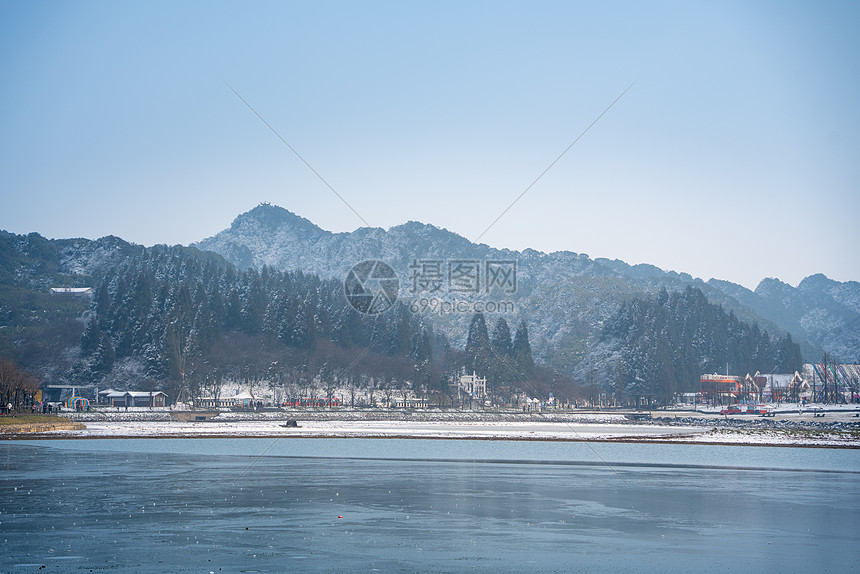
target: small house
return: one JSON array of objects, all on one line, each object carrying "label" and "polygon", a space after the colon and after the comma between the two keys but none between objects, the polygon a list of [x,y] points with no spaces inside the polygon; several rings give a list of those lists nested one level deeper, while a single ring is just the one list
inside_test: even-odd
[{"label": "small house", "polygon": [[115,391],[106,395],[106,398],[111,405],[117,407],[164,407],[166,402],[167,395],[160,391],[147,392],[141,391]]}]

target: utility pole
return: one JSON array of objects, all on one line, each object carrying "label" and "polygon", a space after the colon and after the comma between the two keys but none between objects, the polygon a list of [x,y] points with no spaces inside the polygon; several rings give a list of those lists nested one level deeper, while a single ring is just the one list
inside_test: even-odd
[{"label": "utility pole", "polygon": [[827,357],[827,353],[825,351],[824,356],[824,364],[823,362],[824,372],[823,374],[824,378],[824,400],[825,404],[828,403],[829,396],[828,385]]}]

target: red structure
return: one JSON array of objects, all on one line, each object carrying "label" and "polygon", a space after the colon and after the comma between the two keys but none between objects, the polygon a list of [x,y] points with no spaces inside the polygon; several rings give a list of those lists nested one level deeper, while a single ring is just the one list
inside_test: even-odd
[{"label": "red structure", "polygon": [[704,401],[710,404],[730,404],[736,402],[742,391],[742,382],[740,378],[735,376],[712,374],[709,374],[700,376],[700,389],[701,395]]}]

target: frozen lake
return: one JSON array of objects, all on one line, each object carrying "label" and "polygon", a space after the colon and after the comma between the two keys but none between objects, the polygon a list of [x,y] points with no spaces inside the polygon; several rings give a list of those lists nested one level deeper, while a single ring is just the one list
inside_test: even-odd
[{"label": "frozen lake", "polygon": [[0,443],[0,532],[1,572],[271,572],[310,571],[663,572],[789,571],[844,572],[854,568],[860,523],[860,450],[767,447],[403,439],[291,439],[156,439],[16,441]]}]

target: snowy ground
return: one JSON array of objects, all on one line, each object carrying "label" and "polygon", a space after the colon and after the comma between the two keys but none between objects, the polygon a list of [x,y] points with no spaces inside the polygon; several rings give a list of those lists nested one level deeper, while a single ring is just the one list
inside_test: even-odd
[{"label": "snowy ground", "polygon": [[87,429],[83,431],[52,432],[53,436],[92,438],[115,437],[173,437],[177,436],[200,437],[216,436],[223,437],[275,436],[290,437],[386,437],[568,440],[691,436],[703,430],[696,427],[599,423],[592,424],[547,422],[432,422],[391,421],[299,421],[299,428],[283,427],[284,421],[169,422],[153,421],[106,421],[86,423]]},{"label": "snowy ground", "polygon": [[860,448],[860,433],[857,429],[847,431],[843,430],[816,430],[728,428],[715,428],[708,431],[698,433],[684,437],[667,437],[661,442],[675,442],[736,445],[812,446],[851,448]]},{"label": "snowy ground", "polygon": [[[819,410],[836,415],[846,415],[860,414],[860,404],[837,404],[809,403],[801,405],[797,403],[763,403],[762,405],[770,412],[780,415],[797,414],[809,414],[810,411]],[[696,410],[701,413],[717,414],[725,407],[721,406],[712,407],[704,406],[699,406]]]},{"label": "snowy ground", "polygon": [[[860,448],[860,405],[808,405],[801,409],[796,404],[770,408],[777,416],[764,418],[754,415],[720,415],[714,410],[663,410],[651,412],[652,420],[631,422],[620,412],[552,411],[540,413],[524,413],[517,411],[497,411],[350,409],[317,410],[225,411],[210,421],[188,422],[178,420],[169,409],[114,409],[68,414],[69,418],[87,425],[86,431],[51,431],[37,436],[46,438],[203,437],[378,437],[382,438],[403,437],[461,439],[554,440],[580,441],[597,440],[763,445],[792,445]],[[283,426],[287,420],[298,420],[299,428]]]},{"label": "snowy ground", "polygon": [[645,424],[610,422],[573,422],[411,421],[395,420],[373,421],[298,421],[299,427],[286,427],[283,420],[235,420],[196,422],[168,421],[108,421],[86,422],[86,431],[51,431],[38,436],[46,438],[191,438],[226,437],[385,438],[401,437],[453,439],[547,440],[585,441],[596,440],[762,445],[791,445],[860,448],[860,427],[824,425],[812,428],[791,426],[769,425],[758,427],[732,422],[731,426],[706,425],[701,419],[692,424],[685,424],[681,420],[666,424],[656,423]]}]

